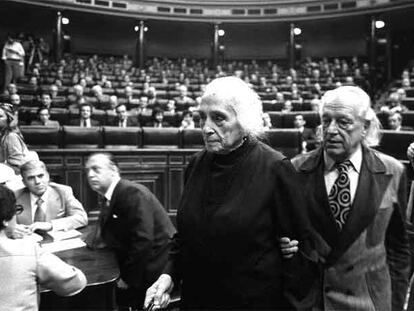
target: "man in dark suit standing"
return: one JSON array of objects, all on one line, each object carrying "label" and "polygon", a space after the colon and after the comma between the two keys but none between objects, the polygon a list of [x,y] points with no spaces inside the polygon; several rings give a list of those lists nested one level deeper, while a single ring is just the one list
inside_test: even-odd
[{"label": "man in dark suit standing", "polygon": [[[410,253],[406,227],[406,178],[403,164],[391,157],[369,148],[379,143],[379,121],[370,106],[370,98],[361,88],[353,86],[345,86],[326,92],[322,100],[322,113],[323,145],[316,150],[296,157],[291,161],[301,175],[304,185],[309,185],[309,218],[314,229],[314,242],[317,255],[313,258],[319,270],[315,275],[306,299],[301,300],[299,309],[326,310],[402,310],[407,289],[410,269]],[[289,243],[289,239],[282,238],[282,252],[286,253],[296,247],[292,242],[285,248],[283,243]]]},{"label": "man in dark suit standing", "polygon": [[128,113],[126,108],[126,104],[122,103],[116,106],[115,110],[117,115],[114,119],[111,125],[113,126],[126,128],[124,127],[130,127],[139,126],[137,119],[131,116],[128,116]]},{"label": "man in dark suit standing", "polygon": [[146,290],[157,278],[161,273],[167,261],[170,245],[170,239],[176,231],[165,210],[157,199],[147,188],[142,185],[120,178],[119,169],[114,162],[111,155],[101,153],[90,156],[86,164],[86,169],[88,181],[92,189],[104,197],[104,203],[99,218],[97,237],[88,243],[96,244],[100,240],[115,252],[120,268],[120,278],[117,283],[117,300],[121,310],[138,309],[142,308]]},{"label": "man in dark suit standing", "polygon": [[92,111],[93,107],[89,104],[88,103],[84,103],[80,105],[80,112],[79,110],[80,118],[70,120],[70,125],[84,127],[91,127],[100,126],[100,122],[97,120],[91,118]]}]

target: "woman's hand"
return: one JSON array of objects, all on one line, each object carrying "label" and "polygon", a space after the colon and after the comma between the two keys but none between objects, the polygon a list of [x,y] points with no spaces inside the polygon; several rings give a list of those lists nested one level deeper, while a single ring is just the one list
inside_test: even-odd
[{"label": "woman's hand", "polygon": [[144,304],[144,308],[147,310],[156,310],[167,307],[170,301],[170,294],[172,290],[174,285],[170,275],[166,274],[162,274],[158,279],[151,287],[147,289]]},{"label": "woman's hand", "polygon": [[298,244],[299,244],[297,240],[291,240],[287,237],[283,237],[279,239],[279,242],[283,257],[286,259],[292,258],[298,251]]}]

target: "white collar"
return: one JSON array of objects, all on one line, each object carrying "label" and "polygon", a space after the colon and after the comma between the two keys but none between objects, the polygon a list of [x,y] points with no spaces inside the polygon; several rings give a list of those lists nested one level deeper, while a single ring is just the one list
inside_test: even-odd
[{"label": "white collar", "polygon": [[[31,206],[36,206],[36,203],[39,198],[40,197],[30,192],[30,198]],[[50,187],[48,186],[46,190],[40,198],[42,199],[43,203],[46,202],[50,191],[49,189]]]},{"label": "white collar", "polygon": [[111,200],[113,193],[114,190],[116,186],[120,180],[121,178],[118,176],[114,178],[114,179],[108,188],[104,196],[108,201],[112,201]]},{"label": "white collar", "polygon": [[[348,158],[356,172],[360,173],[361,168],[362,164],[362,148],[360,144],[359,144],[356,150],[352,153],[350,157]],[[330,171],[334,168],[335,162],[332,158],[329,157],[325,151],[324,152],[325,171]]]}]

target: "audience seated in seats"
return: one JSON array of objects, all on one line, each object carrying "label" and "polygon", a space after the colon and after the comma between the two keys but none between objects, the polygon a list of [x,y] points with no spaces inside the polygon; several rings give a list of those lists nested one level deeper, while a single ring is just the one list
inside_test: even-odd
[{"label": "audience seated in seats", "polygon": [[102,87],[99,85],[94,85],[91,90],[93,95],[93,97],[87,97],[86,100],[90,102],[95,108],[104,110],[107,109],[111,109],[110,105],[109,104],[109,96],[103,93]]},{"label": "audience seated in seats", "polygon": [[194,100],[190,97],[188,95],[188,90],[187,86],[181,84],[178,88],[179,94],[180,95],[174,98],[176,110],[180,112],[182,112],[186,110],[190,110],[188,109],[196,104],[195,103]]},{"label": "audience seated in seats", "polygon": [[48,109],[52,108],[52,102],[51,95],[48,93],[45,92],[40,95],[40,100],[39,107],[41,107],[48,108]]},{"label": "audience seated in seats", "polygon": [[294,123],[294,127],[300,131],[301,135],[301,153],[305,153],[314,149],[315,149],[315,144],[316,138],[313,129],[305,127],[306,123],[304,119],[303,115],[299,114],[295,116]]},{"label": "audience seated in seats", "polygon": [[193,119],[193,115],[191,111],[185,111],[183,114],[183,119],[182,119],[180,128],[181,130],[186,129],[194,129],[195,127],[195,123]]},{"label": "audience seated in seats", "polygon": [[402,126],[403,118],[400,112],[394,112],[388,116],[388,125],[390,130],[397,131],[412,131],[413,129],[412,127],[406,126]]},{"label": "audience seated in seats", "polygon": [[4,186],[0,186],[0,265],[2,269],[0,276],[0,281],[3,285],[0,293],[1,309],[6,310],[39,310],[39,304],[40,288],[52,291],[61,296],[71,296],[80,292],[86,285],[87,281],[85,275],[78,269],[66,263],[53,254],[44,251],[37,243],[30,239],[9,239],[6,234],[6,230],[13,230],[13,224],[12,218],[21,212],[21,206],[16,205],[16,200],[12,191]]},{"label": "audience seated in seats", "polygon": [[25,188],[17,190],[15,194],[17,204],[22,206],[23,211],[12,220],[17,224],[7,233],[14,238],[22,238],[38,230],[42,232],[66,230],[79,228],[87,225],[88,221],[87,215],[81,203],[74,197],[72,189],[68,186],[51,182],[48,172],[44,163],[38,160],[31,160],[21,166],[20,171]]},{"label": "audience seated in seats", "polygon": [[82,100],[84,101],[85,100],[84,95],[84,89],[81,85],[77,84],[73,87],[74,94],[70,94],[68,97],[68,107],[69,109],[74,108],[79,108],[79,105]]},{"label": "audience seated in seats", "polygon": [[85,104],[81,104],[79,112],[79,118],[77,119],[70,120],[70,125],[84,127],[89,127],[100,126],[100,122],[96,120],[91,118],[93,108],[92,105],[91,105],[87,103],[83,103]]},{"label": "audience seated in seats", "polygon": [[292,112],[293,108],[293,106],[291,100],[286,100],[284,103],[283,107],[281,111],[283,112],[281,113],[287,113]]},{"label": "audience seated in seats", "polygon": [[161,109],[157,107],[152,110],[151,119],[153,119],[144,126],[149,127],[171,127],[171,124],[167,123],[169,122],[164,121],[164,111]]},{"label": "audience seated in seats", "polygon": [[51,127],[58,127],[60,126],[59,122],[54,120],[50,120],[50,110],[46,107],[40,107],[37,112],[38,120],[33,120],[31,123],[31,125],[39,125]]},{"label": "audience seated in seats", "polygon": [[120,99],[119,103],[120,102],[121,104],[121,102],[126,104],[128,110],[130,110],[134,108],[138,108],[140,103],[139,99],[133,97],[133,90],[131,86],[126,86],[124,90],[124,92],[125,98]]},{"label": "audience seated in seats", "polygon": [[402,104],[400,95],[396,92],[392,92],[389,96],[388,100],[386,104],[380,107],[380,111],[385,112],[391,114],[397,112],[404,112],[408,111],[407,107]]},{"label": "audience seated in seats", "polygon": [[115,110],[117,116],[115,117],[110,125],[120,127],[128,127],[139,126],[138,120],[134,117],[128,115],[128,112],[126,108],[126,104],[121,103],[120,105],[119,103]]},{"label": "audience seated in seats", "polygon": [[268,130],[273,128],[273,127],[269,113],[265,112],[262,115],[263,122],[263,126],[265,130]]}]

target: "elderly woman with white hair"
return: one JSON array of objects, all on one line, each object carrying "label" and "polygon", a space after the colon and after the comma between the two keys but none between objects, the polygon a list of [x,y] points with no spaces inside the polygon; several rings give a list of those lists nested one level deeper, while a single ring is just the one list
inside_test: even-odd
[{"label": "elderly woman with white hair", "polygon": [[294,170],[289,160],[259,140],[263,133],[262,106],[258,96],[245,82],[235,77],[223,77],[213,80],[206,88],[199,110],[205,149],[194,156],[187,169],[185,186],[178,209],[177,222],[178,233],[174,238],[174,245],[165,272],[147,291],[145,307],[163,308],[168,304],[169,294],[175,285],[181,284],[181,309],[207,309],[211,310],[248,309],[286,310],[290,308],[283,294],[285,269],[277,237],[289,233],[300,239],[306,235],[306,227],[302,222],[303,213],[299,209],[304,206]]}]

